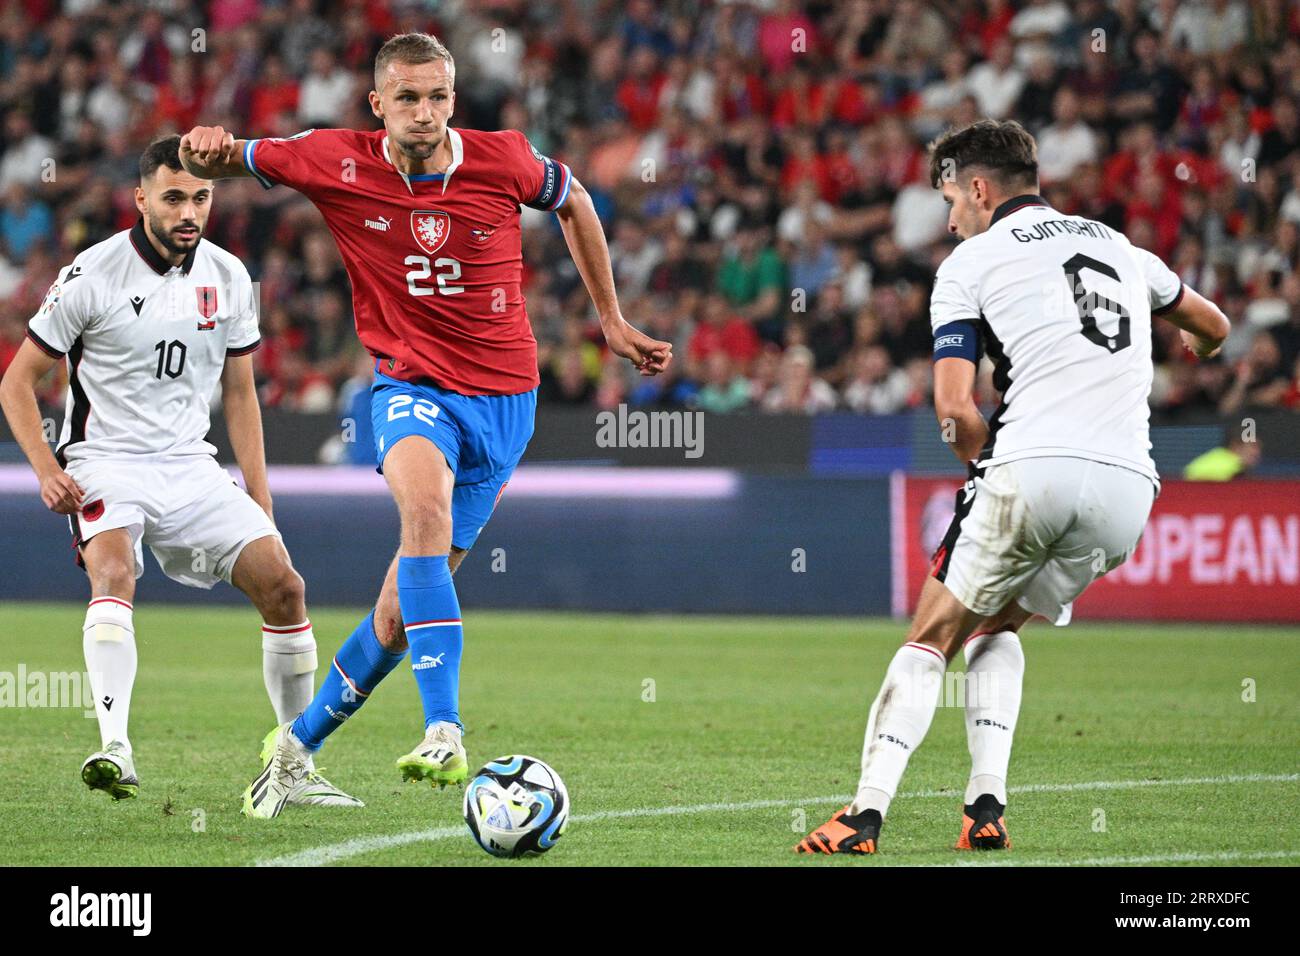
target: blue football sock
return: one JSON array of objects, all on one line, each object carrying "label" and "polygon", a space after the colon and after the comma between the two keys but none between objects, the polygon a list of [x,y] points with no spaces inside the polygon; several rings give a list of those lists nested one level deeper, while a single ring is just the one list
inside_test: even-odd
[{"label": "blue football sock", "polygon": [[460,725],[458,706],[459,671],[463,645],[463,634],[460,609],[446,555],[399,558],[397,580],[399,599],[404,626],[411,653],[412,667],[423,704],[426,728],[437,721],[448,721]]},{"label": "blue football sock", "polygon": [[327,736],[360,708],[377,685],[405,657],[405,652],[391,653],[380,644],[374,629],[373,610],[344,643],[335,656],[316,694],[303,713],[296,718],[291,727],[294,736],[312,751],[319,750]]}]

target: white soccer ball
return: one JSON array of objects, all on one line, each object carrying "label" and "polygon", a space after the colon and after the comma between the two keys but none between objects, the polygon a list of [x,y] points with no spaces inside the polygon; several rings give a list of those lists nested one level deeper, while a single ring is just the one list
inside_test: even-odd
[{"label": "white soccer ball", "polygon": [[495,856],[507,858],[542,854],[551,848],[563,833],[569,816],[569,798],[564,783],[554,769],[539,759],[522,754],[496,758],[484,765],[469,782],[465,790],[463,810],[465,820],[475,839],[484,850]]}]

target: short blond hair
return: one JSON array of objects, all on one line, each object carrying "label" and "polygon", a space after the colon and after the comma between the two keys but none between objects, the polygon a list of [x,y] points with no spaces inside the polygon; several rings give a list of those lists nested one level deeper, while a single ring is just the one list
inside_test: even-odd
[{"label": "short blond hair", "polygon": [[386,41],[377,54],[374,67],[375,88],[377,92],[382,88],[384,72],[391,63],[419,64],[441,60],[445,61],[454,84],[455,68],[454,59],[443,43],[434,35],[422,33],[407,33],[393,36]]}]

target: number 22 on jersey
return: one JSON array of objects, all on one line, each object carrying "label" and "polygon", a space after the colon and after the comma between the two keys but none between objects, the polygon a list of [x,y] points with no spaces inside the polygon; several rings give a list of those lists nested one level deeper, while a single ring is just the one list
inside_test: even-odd
[{"label": "number 22 on jersey", "polygon": [[404,258],[404,265],[418,267],[407,272],[406,276],[409,293],[414,296],[422,296],[431,295],[439,292],[444,295],[451,295],[464,292],[464,286],[449,285],[448,282],[458,280],[461,275],[461,265],[458,260],[446,257],[436,259],[432,264],[442,271],[436,274],[436,287],[417,285],[417,280],[424,280],[433,275],[428,257],[415,255]]}]

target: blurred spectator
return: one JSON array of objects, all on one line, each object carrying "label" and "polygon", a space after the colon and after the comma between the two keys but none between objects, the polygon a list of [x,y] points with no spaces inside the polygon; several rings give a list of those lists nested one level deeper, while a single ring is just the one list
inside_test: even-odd
[{"label": "blurred spectator", "polygon": [[1133,54],[1136,62],[1131,64],[1119,81],[1112,110],[1116,120],[1127,122],[1141,120],[1153,122],[1163,131],[1167,131],[1177,119],[1179,99],[1185,84],[1178,72],[1162,56],[1159,38],[1152,29],[1142,29],[1133,41]]},{"label": "blurred spectator", "polygon": [[763,399],[763,410],[771,412],[814,414],[833,410],[836,404],[836,397],[832,388],[814,374],[814,355],[805,345],[794,345],[786,350],[782,357],[776,385],[766,393]]},{"label": "blurred spectator", "polygon": [[116,59],[109,62],[106,72],[99,83],[94,86],[87,98],[86,115],[102,129],[124,129],[130,121],[135,103],[152,100],[156,94],[154,89],[145,84],[134,81],[123,63]]},{"label": "blurred spectator", "polygon": [[994,45],[989,59],[973,67],[967,75],[967,87],[975,97],[981,115],[1002,120],[1008,117],[1025,83],[1025,75],[1022,69],[1013,64],[1014,47],[1009,39],[1000,39]]},{"label": "blurred spectator", "polygon": [[837,254],[835,280],[842,292],[844,304],[847,309],[855,310],[867,304],[870,298],[873,275],[870,265],[859,257],[857,249],[852,243],[844,242],[837,247]]},{"label": "blurred spectator", "polygon": [[131,71],[136,78],[156,88],[162,85],[167,80],[173,56],[184,56],[189,46],[189,35],[180,23],[166,21],[161,10],[151,9],[145,11],[138,27],[132,27],[127,30],[119,55],[122,63]]},{"label": "blurred spectator", "polygon": [[851,346],[853,330],[849,312],[845,305],[842,287],[835,282],[825,286],[815,300],[816,304],[810,313],[805,328],[805,342],[814,353],[816,371],[834,383],[843,375],[839,368]]},{"label": "blurred spectator", "polygon": [[155,115],[158,120],[174,129],[187,131],[195,125],[206,93],[199,81],[193,59],[178,57],[171,62],[168,72],[168,82],[161,90],[155,103]]},{"label": "blurred spectator", "polygon": [[328,23],[317,15],[317,3],[313,0],[291,0],[281,37],[279,51],[285,69],[289,75],[300,76],[305,73],[312,51],[331,45],[334,39],[334,31]]},{"label": "blurred spectator", "polygon": [[649,291],[671,295],[678,295],[688,290],[698,290],[707,286],[709,271],[705,264],[693,255],[687,239],[677,229],[668,231],[662,257],[653,267],[645,284]]},{"label": "blurred spectator", "polygon": [[4,155],[0,162],[0,192],[8,192],[11,186],[34,187],[41,182],[42,175],[50,172],[54,154],[54,145],[51,140],[34,131],[31,117],[21,109],[13,109],[5,117]]},{"label": "blurred spectator", "polygon": [[1054,122],[1040,131],[1037,138],[1041,179],[1046,183],[1067,179],[1080,164],[1092,162],[1098,158],[1097,136],[1080,118],[1078,97],[1070,88],[1062,88],[1057,92],[1053,108]]},{"label": "blurred spectator", "polygon": [[913,119],[913,127],[920,138],[928,141],[937,137],[947,125],[950,113],[969,92],[966,76],[969,61],[964,50],[957,46],[943,53],[941,64],[942,74],[923,88],[920,93],[918,108]]},{"label": "blurred spectator", "polygon": [[724,297],[714,292],[705,298],[702,310],[702,321],[696,325],[688,345],[687,360],[697,366],[707,362],[711,355],[717,352],[725,354],[743,371],[757,355],[760,349],[759,339],[752,325],[740,316],[735,314]]},{"label": "blurred spectator", "polygon": [[934,6],[913,0],[902,0],[896,4],[892,16],[888,17],[885,34],[880,50],[886,57],[899,61],[912,57],[932,61],[938,58],[949,45],[951,37],[951,27]]},{"label": "blurred spectator", "polygon": [[769,319],[776,311],[786,286],[786,268],[776,249],[766,242],[766,230],[761,224],[751,222],[739,228],[735,241],[724,257],[718,272],[717,287],[732,305],[737,307],[744,316],[753,320]]},{"label": "blurred spectator", "polygon": [[1233,435],[1227,446],[1212,449],[1195,458],[1184,467],[1183,478],[1192,481],[1227,481],[1248,474],[1258,463],[1263,452],[1260,441],[1245,441],[1238,435]]},{"label": "blurred spectator", "polygon": [[628,217],[617,224],[615,238],[610,247],[611,263],[620,294],[633,297],[645,292],[652,274],[663,258],[663,251],[659,242],[648,237],[644,225]]},{"label": "blurred spectator", "polygon": [[1270,112],[1271,124],[1261,137],[1258,159],[1260,167],[1270,167],[1287,158],[1294,158],[1300,146],[1300,118],[1297,114],[1297,106],[1294,96],[1283,93],[1274,102]]},{"label": "blurred spectator", "polygon": [[338,123],[344,115],[349,101],[354,95],[354,80],[349,71],[337,64],[334,52],[325,46],[312,51],[310,55],[311,68],[300,86],[298,100],[298,118],[303,128],[328,127]]},{"label": "blurred spectator", "polygon": [[815,181],[806,179],[794,186],[795,202],[783,210],[777,223],[776,234],[779,240],[797,245],[803,240],[807,225],[812,224],[824,227],[830,225],[834,218],[834,207],[819,197]]},{"label": "blurred spectator", "polygon": [[747,407],[750,403],[751,383],[738,372],[732,358],[723,351],[715,351],[706,360],[702,386],[695,398],[695,407],[707,412],[730,413]]},{"label": "blurred spectator", "polygon": [[908,375],[903,369],[892,366],[888,352],[880,346],[866,346],[855,350],[850,359],[850,375],[843,389],[843,400],[846,407],[855,412],[874,414],[893,414],[905,408],[912,388]]},{"label": "blurred spectator", "polygon": [[795,243],[789,266],[789,282],[792,289],[803,293],[810,298],[816,298],[835,275],[837,264],[834,248],[826,238],[823,227],[813,220],[804,227],[802,241]]},{"label": "blurred spectator", "polygon": [[1281,404],[1291,385],[1291,370],[1282,364],[1282,353],[1275,338],[1266,332],[1255,333],[1248,352],[1237,366],[1235,380],[1220,402],[1220,412],[1224,415],[1233,415],[1246,406],[1275,406]]},{"label": "blurred spectator", "polygon": [[556,355],[553,365],[553,374],[543,383],[546,387],[542,396],[547,402],[557,405],[586,405],[591,403],[595,395],[595,388],[585,369],[582,352],[574,348],[566,348]]},{"label": "blurred spectator", "polygon": [[1170,42],[1175,47],[1184,47],[1195,55],[1230,53],[1246,41],[1249,22],[1245,3],[1222,0],[1186,0],[1176,6],[1176,10],[1168,25]]},{"label": "blurred spectator", "polygon": [[34,246],[47,244],[52,237],[53,218],[49,209],[44,203],[30,198],[26,190],[20,184],[14,184],[4,194],[3,207],[0,211],[0,239],[5,253],[9,259],[17,263],[24,263]]},{"label": "blurred spectator", "polygon": [[618,87],[616,101],[634,129],[640,132],[648,132],[659,123],[661,92],[666,78],[658,69],[658,59],[653,49],[642,45],[633,52],[629,66],[629,75]]}]

